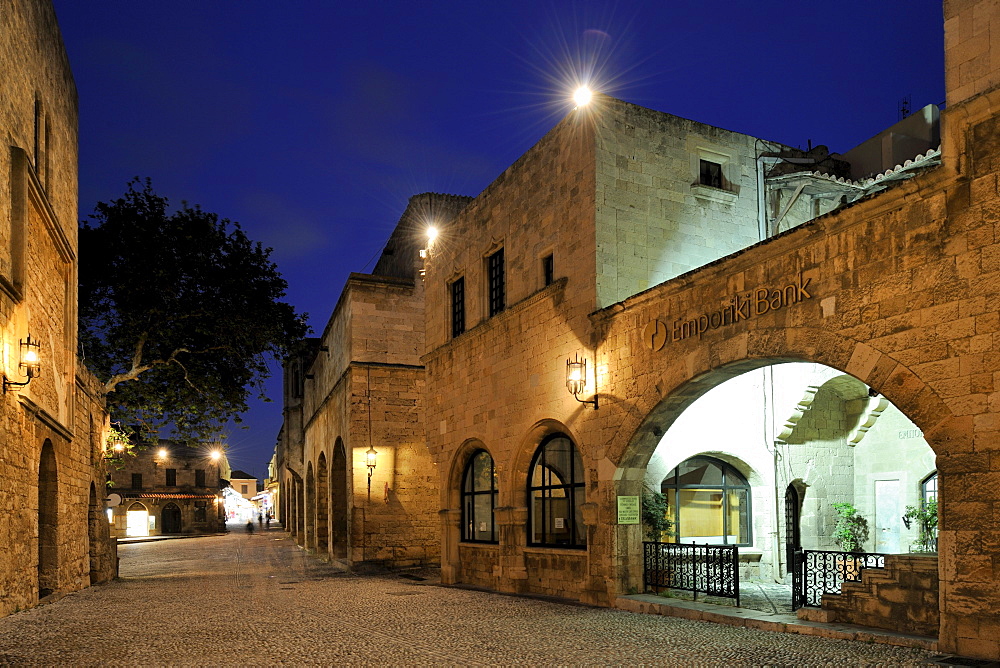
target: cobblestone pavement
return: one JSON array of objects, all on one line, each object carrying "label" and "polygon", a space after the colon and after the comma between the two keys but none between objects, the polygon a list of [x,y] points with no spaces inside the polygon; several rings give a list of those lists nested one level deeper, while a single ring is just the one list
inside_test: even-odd
[{"label": "cobblestone pavement", "polygon": [[121,579],[82,591],[40,607],[0,619],[0,665],[134,666],[139,665],[507,665],[904,666],[927,665],[932,655],[920,650],[771,632],[437,586],[430,580],[420,582],[393,574],[360,576],[346,573],[305,554],[278,529],[249,536],[242,534],[120,545]]}]

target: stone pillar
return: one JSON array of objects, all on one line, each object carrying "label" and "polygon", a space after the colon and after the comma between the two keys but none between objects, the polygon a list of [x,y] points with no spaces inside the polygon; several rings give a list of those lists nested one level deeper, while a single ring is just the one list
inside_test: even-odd
[{"label": "stone pillar", "polygon": [[528,575],[523,550],[527,543],[526,536],[528,508],[524,507],[504,507],[495,509],[494,517],[499,531],[499,563],[498,586],[499,591],[520,593],[525,589]]},{"label": "stone pillar", "polygon": [[454,584],[459,581],[459,575],[461,566],[459,548],[461,533],[461,509],[444,509],[439,511],[439,516],[441,523],[442,537],[441,560],[441,583],[446,584]]}]

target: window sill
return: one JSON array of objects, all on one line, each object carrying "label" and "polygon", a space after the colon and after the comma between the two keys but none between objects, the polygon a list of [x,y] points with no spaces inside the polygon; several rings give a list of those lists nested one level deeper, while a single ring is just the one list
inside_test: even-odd
[{"label": "window sill", "polygon": [[739,197],[738,192],[734,192],[700,184],[694,182],[691,186],[692,194],[697,198],[709,200],[722,203],[731,204],[735,203]]}]

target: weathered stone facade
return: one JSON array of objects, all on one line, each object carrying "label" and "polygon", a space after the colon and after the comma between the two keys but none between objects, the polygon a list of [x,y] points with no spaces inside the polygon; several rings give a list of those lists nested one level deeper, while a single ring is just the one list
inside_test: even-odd
[{"label": "weathered stone facade", "polygon": [[102,457],[107,424],[101,388],[76,358],[77,194],[77,103],[76,90],[51,3],[45,0],[6,0],[0,4],[0,63],[5,74],[0,81],[0,128],[5,134],[5,145],[0,154],[0,329],[3,335],[2,366],[6,382],[24,383],[19,342],[30,337],[40,344],[41,373],[28,384],[5,389],[0,406],[0,503],[6,509],[0,522],[0,540],[6,547],[0,561],[0,615],[29,607],[50,593],[71,591],[110,579],[115,573],[115,551],[104,515],[105,477]]},{"label": "weathered stone facade", "polygon": [[191,447],[160,438],[156,444],[144,444],[132,455],[124,457],[122,467],[111,470],[111,484],[107,492],[117,495],[120,501],[111,511],[112,534],[117,538],[131,536],[154,536],[168,534],[215,533],[226,530],[225,510],[221,492],[222,480],[229,475],[225,456],[213,443]]},{"label": "weathered stone facade", "polygon": [[[446,221],[467,199],[429,194],[413,197],[372,274],[351,274],[321,338],[311,341],[302,356],[289,361],[285,368],[285,419],[276,453],[280,493],[279,517],[301,545],[352,567],[375,565],[398,567],[439,563],[438,474],[426,447],[423,415],[424,371],[422,365],[424,314],[422,281],[415,280],[417,252],[424,227],[432,221]],[[365,454],[371,447],[378,453],[370,475]]]}]

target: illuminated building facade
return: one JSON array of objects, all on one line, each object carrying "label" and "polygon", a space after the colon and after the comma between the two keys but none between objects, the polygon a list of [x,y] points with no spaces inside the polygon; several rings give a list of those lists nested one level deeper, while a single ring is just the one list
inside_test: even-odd
[{"label": "illuminated building facade", "polygon": [[103,510],[104,486],[103,447],[107,424],[100,385],[76,358],[77,268],[77,93],[53,9],[48,0],[14,0],[4,2],[0,11],[0,123],[6,138],[0,154],[0,359],[4,379],[0,407],[0,503],[4,509],[0,529],[0,616],[33,606],[50,594],[74,591],[115,577],[116,553]]},{"label": "illuminated building facade", "polygon": [[[1000,546],[998,375],[1000,371],[1000,228],[995,212],[1000,204],[1000,57],[983,36],[1000,29],[1000,18],[987,1],[960,0],[945,6],[947,111],[928,108],[842,156],[790,148],[599,96],[570,114],[481,193],[448,218],[425,217],[441,229],[437,242],[424,248],[412,224],[410,246],[423,252],[423,345],[413,399],[430,463],[405,472],[409,480],[437,474],[442,580],[504,591],[567,597],[598,605],[639,609],[629,592],[643,591],[643,526],[629,508],[645,494],[662,493],[672,525],[665,541],[739,545],[746,576],[784,580],[795,551],[835,548],[836,503],[853,505],[873,529],[860,547],[889,554],[883,575],[808,616],[937,637],[938,649],[981,658],[1000,657]],[[283,488],[283,509],[298,532],[302,515],[329,524],[330,500],[311,490],[309,480]],[[907,506],[923,507],[934,501],[941,523],[930,538],[902,521]],[[317,419],[306,409],[296,430],[286,401],[285,443],[291,443]],[[385,312],[358,309],[353,325],[387,329]],[[354,490],[358,490],[368,440],[354,441]],[[336,356],[343,337],[316,342],[320,355]],[[305,363],[300,387],[318,379]],[[380,354],[409,348],[388,340]],[[367,391],[340,405],[363,405]],[[407,507],[396,507],[396,520],[407,521]],[[382,424],[377,412],[365,433]]]},{"label": "illuminated building facade", "polygon": [[190,447],[162,438],[156,445],[138,447],[134,456],[124,456],[122,468],[112,470],[109,490],[112,505],[107,512],[114,536],[121,538],[179,534],[216,533],[226,530],[224,506],[222,501],[221,484],[230,475],[226,456],[213,445]]}]

